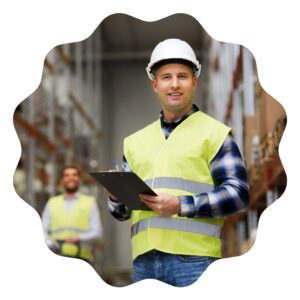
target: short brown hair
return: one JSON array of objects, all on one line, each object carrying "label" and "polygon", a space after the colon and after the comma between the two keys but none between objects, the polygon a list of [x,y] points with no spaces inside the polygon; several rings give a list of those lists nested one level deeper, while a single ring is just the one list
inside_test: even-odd
[{"label": "short brown hair", "polygon": [[78,173],[79,176],[82,177],[82,171],[80,167],[76,165],[72,164],[68,165],[67,165],[62,168],[60,172],[60,177],[62,178],[64,175],[64,171],[67,169],[75,169]]}]

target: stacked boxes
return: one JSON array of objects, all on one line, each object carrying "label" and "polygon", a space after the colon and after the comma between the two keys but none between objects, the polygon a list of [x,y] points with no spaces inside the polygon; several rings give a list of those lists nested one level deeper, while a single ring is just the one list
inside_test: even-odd
[{"label": "stacked boxes", "polygon": [[[263,90],[257,104],[258,110],[258,120],[260,143],[260,151],[261,159],[263,163],[267,163],[271,161],[273,157],[277,155],[278,146],[280,138],[276,134],[277,130],[275,130],[278,126],[278,122],[285,118],[285,111],[281,104],[277,101],[270,95]],[[281,135],[284,129],[283,130],[281,126]]]}]

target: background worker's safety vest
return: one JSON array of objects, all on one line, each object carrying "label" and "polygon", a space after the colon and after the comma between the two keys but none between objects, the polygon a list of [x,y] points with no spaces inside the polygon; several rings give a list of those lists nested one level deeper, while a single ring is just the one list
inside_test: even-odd
[{"label": "background worker's safety vest", "polygon": [[[81,233],[87,232],[89,229],[89,222],[93,206],[95,202],[95,198],[91,196],[80,194],[70,211],[68,211],[64,201],[64,196],[60,195],[53,197],[49,199],[49,206],[51,222],[49,236],[56,240],[63,240],[70,236],[76,236]],[[69,243],[63,243],[61,246],[61,254],[67,256],[78,257],[89,261],[92,259],[92,255],[89,249],[73,244]]]},{"label": "background worker's safety vest", "polygon": [[[157,193],[166,193],[178,196],[183,195],[194,195],[211,191],[215,188],[209,167],[211,161],[218,152],[231,129],[218,121],[201,112],[195,112],[175,128],[166,141],[159,120],[138,131],[124,140],[124,153],[130,168]],[[177,214],[170,217],[162,217],[152,211],[132,210],[131,219],[132,224],[131,231],[132,254],[133,260],[139,255],[153,249],[175,254],[221,257],[221,229],[224,219],[179,217]]]}]

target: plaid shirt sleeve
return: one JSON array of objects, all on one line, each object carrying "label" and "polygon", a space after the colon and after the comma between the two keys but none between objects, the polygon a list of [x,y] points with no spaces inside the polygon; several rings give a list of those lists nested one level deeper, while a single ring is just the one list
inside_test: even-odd
[{"label": "plaid shirt sleeve", "polygon": [[213,191],[192,196],[179,196],[181,208],[181,216],[196,217],[221,218],[246,209],[249,204],[249,188],[246,169],[237,145],[231,136],[229,135],[225,140],[222,146],[210,165],[210,170],[216,187]]},{"label": "plaid shirt sleeve", "polygon": [[[108,207],[109,211],[117,220],[122,221],[128,220],[130,218],[131,212],[126,205],[123,204],[118,202],[112,201],[108,196]],[[127,172],[132,172],[132,171],[128,165],[126,158],[123,155],[122,171]]]}]

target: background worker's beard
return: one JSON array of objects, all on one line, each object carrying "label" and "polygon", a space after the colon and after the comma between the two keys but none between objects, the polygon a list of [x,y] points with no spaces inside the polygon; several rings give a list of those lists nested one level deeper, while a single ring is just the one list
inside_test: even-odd
[{"label": "background worker's beard", "polygon": [[74,193],[78,191],[79,187],[77,186],[72,188],[65,187],[65,190],[66,192],[72,194],[70,193]]}]

